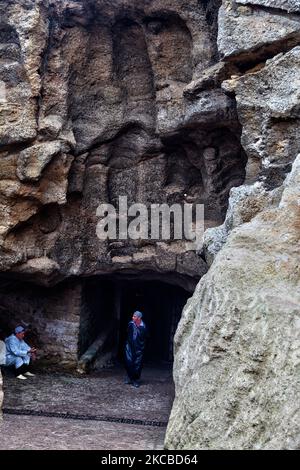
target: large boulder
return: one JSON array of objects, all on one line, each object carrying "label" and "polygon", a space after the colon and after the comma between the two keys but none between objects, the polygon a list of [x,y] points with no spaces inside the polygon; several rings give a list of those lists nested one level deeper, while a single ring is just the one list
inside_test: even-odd
[{"label": "large boulder", "polygon": [[231,97],[235,96],[238,116],[242,129],[241,141],[248,157],[246,172],[246,184],[231,190],[228,209],[224,224],[205,231],[203,251],[210,268],[198,285],[192,299],[187,303],[175,339],[175,357],[174,372],[176,395],[166,436],[166,447],[172,449],[299,449],[299,372],[300,332],[299,213],[300,161],[299,150],[299,111],[300,107],[299,82],[299,50],[294,41],[299,33],[299,16],[287,12],[297,12],[298,2],[258,0],[233,2],[224,0],[219,15],[219,48],[224,64],[237,65],[238,71],[228,75],[220,87]]},{"label": "large boulder", "polygon": [[185,308],[175,339],[175,359],[174,372],[176,387],[176,396],[166,436],[166,448],[171,449],[295,449],[299,448],[299,389],[300,320],[299,311],[300,302],[299,241],[300,154],[285,184],[280,202],[276,208],[265,209],[250,221],[234,229],[206,275],[201,280],[194,295]]}]

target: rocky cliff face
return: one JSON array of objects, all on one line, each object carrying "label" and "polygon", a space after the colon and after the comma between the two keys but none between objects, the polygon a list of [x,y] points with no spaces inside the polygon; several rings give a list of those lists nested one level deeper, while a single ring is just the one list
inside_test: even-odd
[{"label": "rocky cliff face", "polygon": [[1,222],[1,270],[27,277],[31,281],[51,285],[71,276],[83,276],[128,270],[185,275],[192,287],[206,270],[205,260],[192,253],[186,253],[181,243],[110,243],[97,240],[95,228],[98,222],[96,211],[100,202],[117,203],[119,195],[127,196],[129,203],[202,203],[206,205],[206,226],[220,225],[224,218],[230,188],[243,182],[246,158],[240,143],[240,126],[237,119],[234,99],[213,83],[215,72],[194,89],[193,79],[200,77],[203,71],[217,62],[216,21],[218,1],[131,1],[121,0],[111,3],[104,0],[80,2],[55,1],[0,2],[1,20],[1,65],[0,78],[4,92],[0,106],[1,120],[1,205],[4,216]]},{"label": "rocky cliff face", "polygon": [[[0,0],[0,204],[2,215],[0,226],[0,308],[2,325],[18,318],[34,324],[43,335],[45,353],[56,360],[54,351],[67,362],[76,362],[79,329],[91,316],[87,305],[84,279],[99,276],[164,281],[191,291],[203,277],[185,311],[176,336],[175,378],[176,397],[166,439],[168,448],[220,447],[225,448],[296,447],[296,409],[294,375],[297,360],[295,342],[299,279],[298,252],[299,221],[297,187],[299,163],[293,163],[299,151],[300,11],[299,0],[125,0],[107,1]],[[120,195],[128,197],[128,203],[204,203],[206,231],[203,249],[188,252],[184,243],[147,240],[101,241],[96,237],[98,203],[116,203]]]},{"label": "rocky cliff face", "polygon": [[[175,370],[176,396],[166,437],[166,448],[273,449],[299,449],[299,358],[300,348],[299,321],[300,291],[299,252],[300,218],[299,195],[300,182],[299,129],[299,113],[300,47],[293,47],[299,40],[300,2],[248,0],[235,2],[224,1],[219,13],[219,27],[218,46],[224,61],[257,61],[253,68],[222,83],[222,89],[236,97],[238,117],[242,127],[242,144],[248,156],[246,184],[232,190],[226,220],[222,226],[207,231],[205,235],[206,260],[212,265],[209,271],[201,280],[194,295],[185,308],[175,339]],[[293,161],[292,171],[285,180],[281,183]],[[268,57],[268,61],[259,61],[263,57]]]},{"label": "rocky cliff face", "polygon": [[[36,325],[37,333],[43,332],[44,349],[51,355],[55,349],[64,360],[76,362],[79,325],[85,307],[84,279],[100,276],[167,282],[191,292],[207,269],[206,257],[188,248],[181,240],[100,240],[96,234],[99,203],[110,203],[117,207],[119,196],[126,196],[128,203],[161,204],[205,204],[205,227],[215,227],[224,221],[230,188],[241,184],[245,177],[246,156],[241,144],[241,127],[238,121],[234,96],[221,89],[220,83],[238,68],[234,64],[219,62],[217,43],[217,15],[220,1],[145,0],[89,1],[0,1],[1,22],[0,27],[0,200],[2,215],[0,226],[0,270],[3,275],[0,285],[1,328],[9,330],[17,320]],[[74,300],[67,300],[71,290]]]}]

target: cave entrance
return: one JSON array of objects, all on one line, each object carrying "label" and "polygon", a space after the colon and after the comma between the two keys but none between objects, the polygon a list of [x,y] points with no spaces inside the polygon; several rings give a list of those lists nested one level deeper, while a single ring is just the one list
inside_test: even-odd
[{"label": "cave entrance", "polygon": [[103,367],[110,362],[118,363],[123,362],[123,354],[127,331],[127,326],[135,310],[143,311],[143,318],[147,326],[148,338],[144,357],[146,364],[172,364],[173,358],[173,339],[184,305],[191,294],[179,286],[171,285],[161,281],[125,280],[105,280],[94,278],[86,281],[83,306],[81,316],[79,345],[80,361],[90,361],[96,369]]}]

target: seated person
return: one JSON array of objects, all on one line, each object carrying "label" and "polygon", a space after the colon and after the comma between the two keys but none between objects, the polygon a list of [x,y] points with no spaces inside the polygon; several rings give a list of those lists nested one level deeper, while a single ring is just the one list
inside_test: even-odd
[{"label": "seated person", "polygon": [[25,376],[35,376],[29,370],[29,366],[31,359],[35,358],[36,349],[31,347],[24,341],[25,333],[25,329],[21,326],[17,326],[14,331],[14,333],[5,339],[6,351],[6,366],[15,366],[15,373],[17,378],[22,380],[26,380]]}]

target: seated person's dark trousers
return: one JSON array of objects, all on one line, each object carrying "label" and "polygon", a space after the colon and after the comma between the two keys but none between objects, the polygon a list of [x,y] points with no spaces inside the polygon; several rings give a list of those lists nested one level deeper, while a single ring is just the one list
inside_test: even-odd
[{"label": "seated person's dark trousers", "polygon": [[30,366],[29,366],[25,364],[24,363],[21,367],[17,368],[15,368],[15,376],[22,375],[26,374],[25,373],[30,371]]}]

